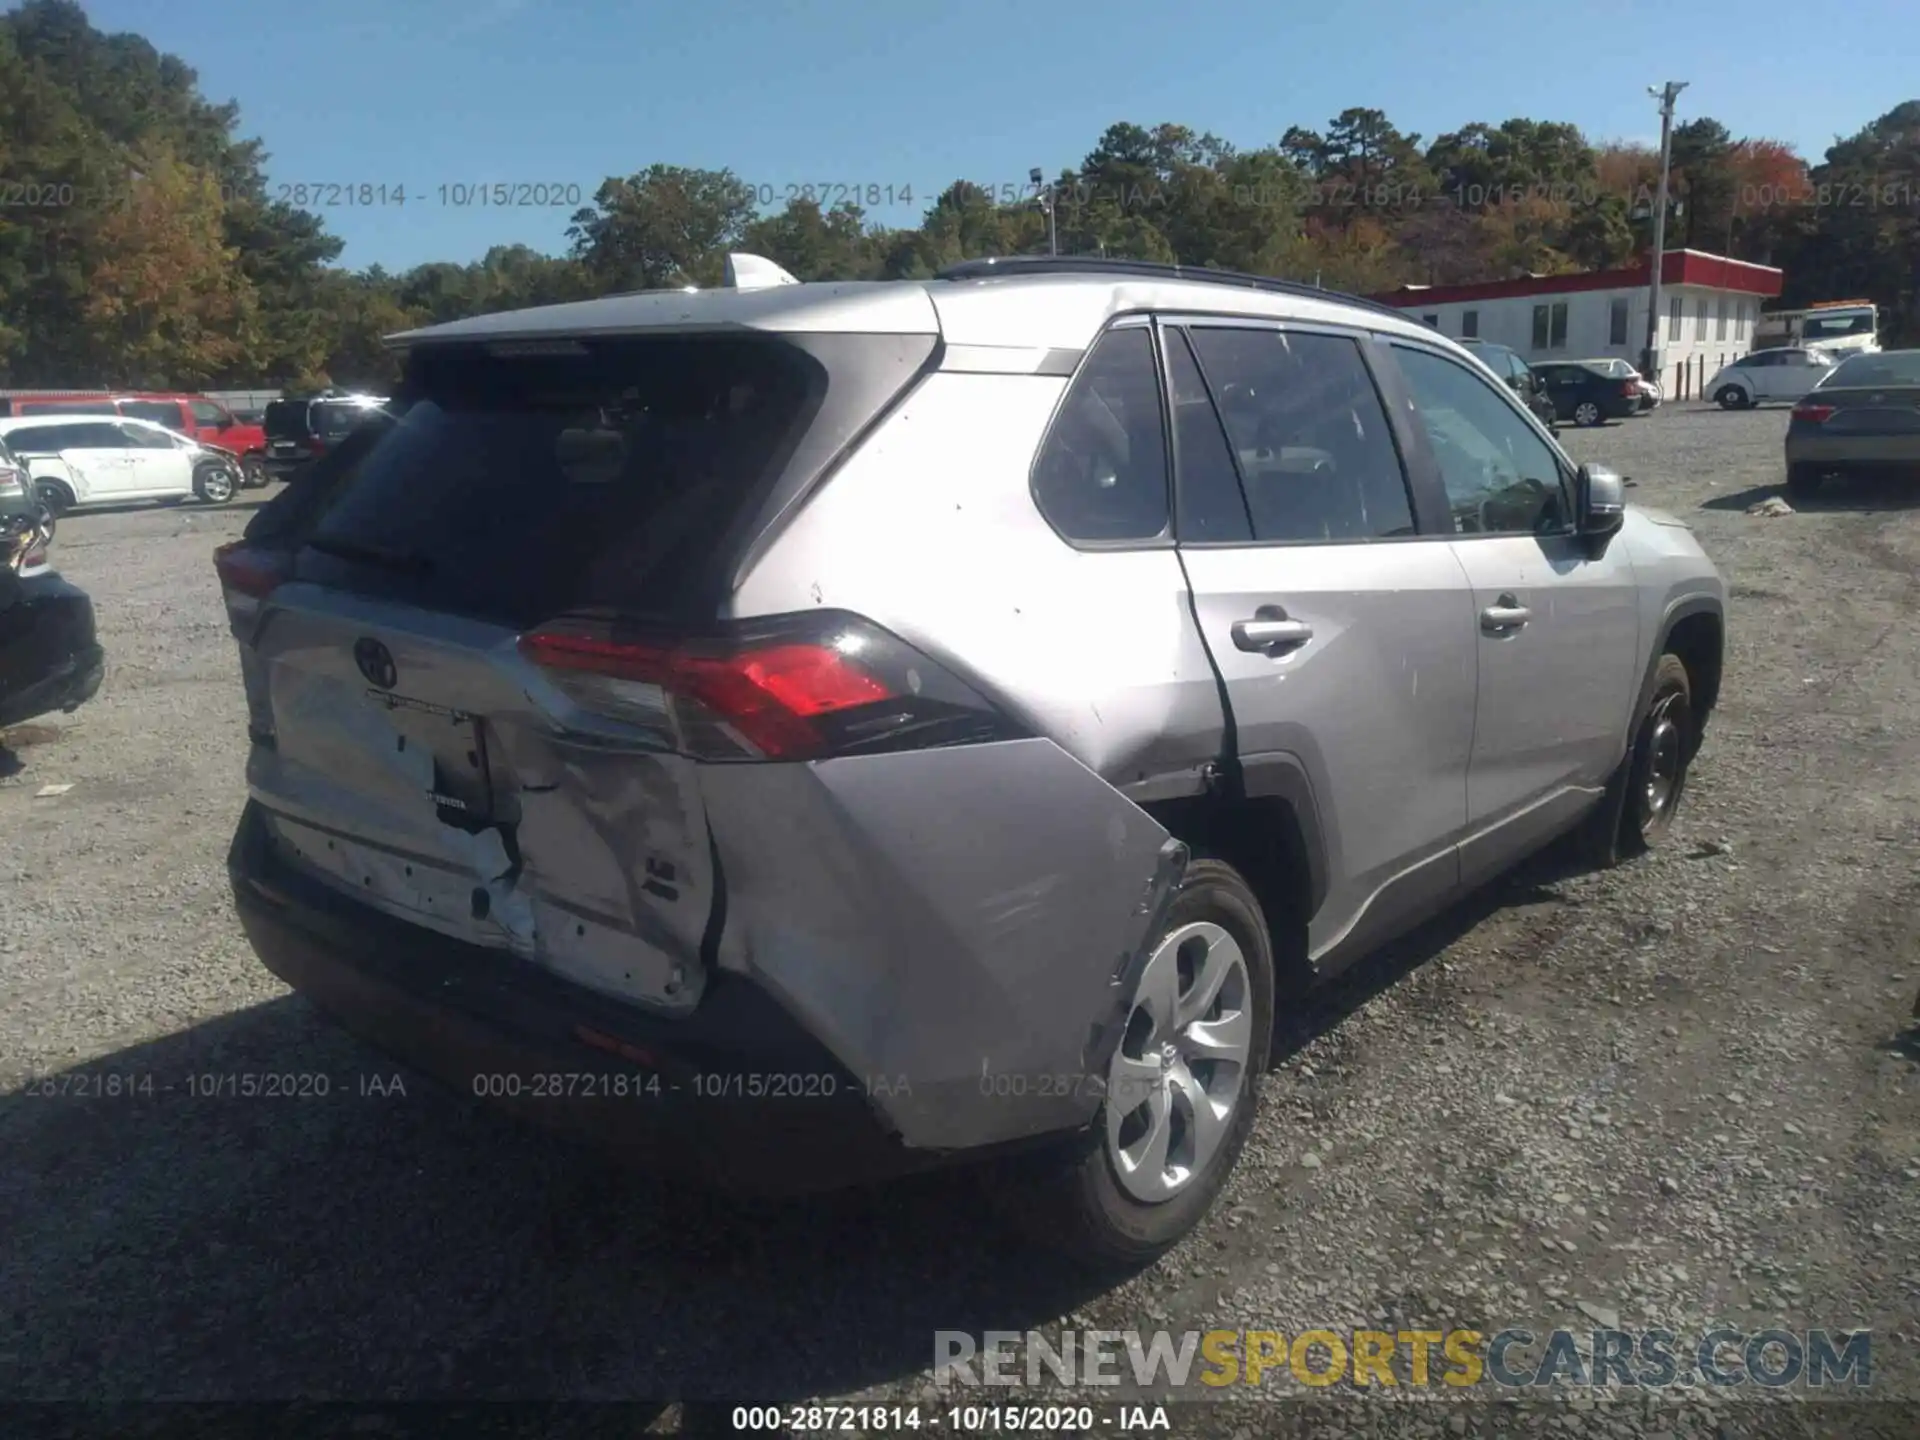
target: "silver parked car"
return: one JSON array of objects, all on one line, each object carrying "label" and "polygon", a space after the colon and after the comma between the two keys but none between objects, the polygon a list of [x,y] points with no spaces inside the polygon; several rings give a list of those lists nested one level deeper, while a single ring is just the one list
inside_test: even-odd
[{"label": "silver parked car", "polygon": [[829,1186],[961,1158],[996,1159],[995,1192],[1055,1245],[1096,1261],[1135,1263],[1171,1247],[1208,1210],[1253,1123],[1281,979],[1330,973],[1569,831],[1603,864],[1661,839],[1722,683],[1723,583],[1677,519],[1625,506],[1620,476],[1571,463],[1511,390],[1460,346],[1390,309],[1277,280],[1069,258],[968,263],[924,282],[798,284],[762,265],[721,291],[638,294],[467,320],[400,335],[406,379],[386,411],[292,483],[218,559],[250,709],[249,799],[229,856],[238,911],[264,964],[356,1032],[471,1092],[742,1188]]}]

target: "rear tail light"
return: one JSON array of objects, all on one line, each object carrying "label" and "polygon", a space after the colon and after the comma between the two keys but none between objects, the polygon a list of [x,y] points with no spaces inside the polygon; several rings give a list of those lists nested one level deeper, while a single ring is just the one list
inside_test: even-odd
[{"label": "rear tail light", "polygon": [[327,439],[317,434],[309,438],[308,446],[311,456],[315,458],[323,456],[327,453],[328,445]]},{"label": "rear tail light", "polygon": [[1635,380],[1623,381],[1621,393],[1625,398],[1637,398],[1639,394],[1639,382]]},{"label": "rear tail light", "polygon": [[706,760],[800,760],[1016,738],[1027,733],[970,686],[886,630],[843,612],[814,612],[733,626],[727,633],[696,639],[659,637],[621,620],[599,616],[566,616],[521,637],[519,649],[572,702],[596,717],[666,732],[676,750]]},{"label": "rear tail light", "polygon": [[1796,405],[1791,413],[1791,417],[1814,424],[1822,424],[1835,413],[1836,407],[1828,404],[1809,402],[1803,402]]},{"label": "rear tail light", "polygon": [[25,493],[25,478],[22,471],[12,466],[0,465],[0,491]]},{"label": "rear tail light", "polygon": [[48,545],[44,537],[38,537],[21,552],[14,562],[16,571],[23,575],[45,568],[51,563]]},{"label": "rear tail light", "polygon": [[215,568],[225,592],[257,601],[265,598],[286,578],[285,557],[253,549],[243,541],[234,541],[215,549]]}]

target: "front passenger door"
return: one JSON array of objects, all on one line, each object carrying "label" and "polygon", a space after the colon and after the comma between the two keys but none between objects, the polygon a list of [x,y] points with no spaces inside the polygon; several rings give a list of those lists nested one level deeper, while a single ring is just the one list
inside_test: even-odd
[{"label": "front passenger door", "polygon": [[1458,890],[1457,843],[1465,825],[1474,692],[1475,630],[1466,577],[1445,538],[1424,538],[1418,528],[1391,424],[1367,358],[1373,342],[1352,334],[1197,320],[1161,329],[1174,417],[1177,539],[1202,634],[1226,689],[1246,791],[1315,807],[1324,844],[1324,893],[1306,928],[1309,956],[1328,971]]},{"label": "front passenger door", "polygon": [[1468,575],[1476,614],[1478,687],[1468,784],[1470,838],[1461,851],[1463,882],[1474,885],[1577,820],[1603,788],[1619,760],[1638,684],[1639,616],[1635,578],[1627,546],[1617,540],[1595,555],[1574,531],[1575,475],[1565,459],[1508,398],[1454,358],[1409,342],[1392,346],[1420,422],[1421,464],[1436,470],[1454,520],[1453,550]]},{"label": "front passenger door", "polygon": [[192,463],[189,453],[173,432],[130,425],[117,426],[125,438],[133,475],[129,496],[169,496],[190,494],[192,490]]}]

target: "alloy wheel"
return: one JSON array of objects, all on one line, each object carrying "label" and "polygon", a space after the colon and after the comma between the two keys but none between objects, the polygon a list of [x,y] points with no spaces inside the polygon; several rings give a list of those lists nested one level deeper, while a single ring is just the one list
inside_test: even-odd
[{"label": "alloy wheel", "polygon": [[1206,1172],[1227,1136],[1245,1088],[1253,1025],[1252,988],[1242,947],[1225,928],[1207,921],[1180,926],[1161,940],[1143,970],[1122,1040],[1110,1066],[1106,1111],[1106,1149],[1120,1187],[1136,1200],[1154,1204],[1173,1198]]}]

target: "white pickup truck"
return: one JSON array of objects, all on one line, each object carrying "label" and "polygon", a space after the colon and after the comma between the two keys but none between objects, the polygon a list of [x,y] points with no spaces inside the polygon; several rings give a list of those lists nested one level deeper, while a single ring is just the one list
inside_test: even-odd
[{"label": "white pickup truck", "polygon": [[1842,358],[1857,353],[1870,353],[1879,351],[1877,306],[1866,300],[1824,302],[1802,309],[1762,313],[1755,325],[1753,348],[1816,347]]}]

